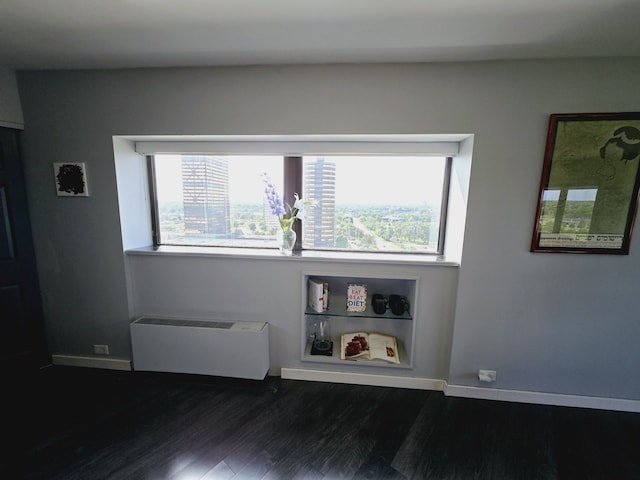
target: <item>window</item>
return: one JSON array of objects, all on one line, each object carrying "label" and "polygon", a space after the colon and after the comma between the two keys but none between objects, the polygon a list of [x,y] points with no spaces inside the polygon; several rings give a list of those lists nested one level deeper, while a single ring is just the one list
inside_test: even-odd
[{"label": "window", "polygon": [[282,192],[283,167],[282,157],[270,156],[169,155],[162,154],[153,157],[154,187],[157,207],[156,213],[155,243],[159,245],[188,245],[267,248],[272,246],[278,224],[264,203],[264,186],[261,174],[266,171]]},{"label": "window", "polygon": [[284,202],[293,203],[293,194],[284,195],[284,185],[291,192],[299,192],[304,200],[314,201],[315,207],[306,209],[304,218],[297,226],[302,250],[349,251],[442,254],[451,160],[448,156],[418,155],[307,155],[299,156],[269,155],[157,154],[149,156],[154,200],[155,244],[160,245],[185,245],[260,248],[275,248],[274,239],[279,225],[265,201],[262,174],[266,172],[277,188]]},{"label": "window", "polygon": [[429,253],[436,254],[442,251],[442,221],[446,212],[445,185],[448,181],[448,159],[444,157],[352,156],[315,156],[303,158],[303,199],[318,202],[310,216],[303,224],[303,249],[393,252]]}]

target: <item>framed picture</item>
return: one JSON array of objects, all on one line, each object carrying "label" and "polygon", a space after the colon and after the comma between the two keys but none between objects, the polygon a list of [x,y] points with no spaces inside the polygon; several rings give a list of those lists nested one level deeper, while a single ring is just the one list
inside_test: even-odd
[{"label": "framed picture", "polygon": [[637,208],[640,172],[640,112],[630,113],[555,114],[550,117],[531,251],[535,252],[618,254],[628,254],[631,235]]},{"label": "framed picture", "polygon": [[57,196],[68,196],[85,197],[89,195],[86,174],[85,163],[53,163]]}]

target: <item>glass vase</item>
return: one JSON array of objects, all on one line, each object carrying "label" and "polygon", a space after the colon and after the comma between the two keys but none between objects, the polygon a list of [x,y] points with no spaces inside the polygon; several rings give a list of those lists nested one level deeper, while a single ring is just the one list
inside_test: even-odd
[{"label": "glass vase", "polygon": [[290,229],[286,232],[282,231],[282,229],[279,229],[276,236],[280,253],[283,255],[291,256],[292,255],[297,236],[296,232],[292,229]]}]

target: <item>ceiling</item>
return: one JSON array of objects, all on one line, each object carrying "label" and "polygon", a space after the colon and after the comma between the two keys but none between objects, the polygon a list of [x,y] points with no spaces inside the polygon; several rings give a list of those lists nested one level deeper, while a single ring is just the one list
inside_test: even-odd
[{"label": "ceiling", "polygon": [[261,0],[0,0],[0,66],[14,70],[112,68],[267,64],[428,62],[619,56],[640,56],[640,1],[634,0]]}]

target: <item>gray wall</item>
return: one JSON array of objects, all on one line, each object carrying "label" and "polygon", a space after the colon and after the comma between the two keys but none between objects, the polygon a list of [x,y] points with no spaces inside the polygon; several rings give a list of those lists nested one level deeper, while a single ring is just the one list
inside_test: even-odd
[{"label": "gray wall", "polygon": [[[25,119],[25,166],[51,352],[87,356],[93,343],[109,343],[115,355],[130,357],[127,323],[143,298],[134,285],[128,293],[119,217],[112,135],[175,134],[232,134],[467,133],[475,135],[463,256],[459,272],[452,276],[430,266],[419,270],[422,286],[433,284],[438,295],[424,296],[435,304],[421,306],[423,347],[437,346],[439,353],[421,352],[418,375],[445,378],[452,384],[477,386],[477,368],[497,369],[500,388],[640,400],[640,378],[637,374],[640,296],[636,294],[640,249],[637,236],[632,240],[630,256],[529,254],[549,113],[640,111],[640,97],[635,90],[640,79],[640,59],[448,64],[250,67],[199,69],[19,73],[18,78]],[[308,266],[294,261],[279,265],[211,258],[206,271],[189,260],[180,260],[177,272],[188,287],[209,279],[216,288],[229,273],[239,285],[245,278],[284,281],[277,304],[300,292],[298,273]],[[51,163],[58,161],[86,161],[92,197],[81,199],[55,197]],[[285,346],[295,325],[297,312],[289,311],[276,327],[277,364],[297,367],[297,353]],[[229,313],[237,297],[221,299],[214,308]],[[216,289],[199,290],[197,313],[201,313],[203,296]],[[145,269],[172,267],[156,262]],[[131,278],[140,272],[136,264]],[[432,307],[435,319],[426,314]]]},{"label": "gray wall", "polygon": [[23,116],[15,73],[11,70],[0,67],[0,127],[4,127],[20,129],[23,128]]}]

